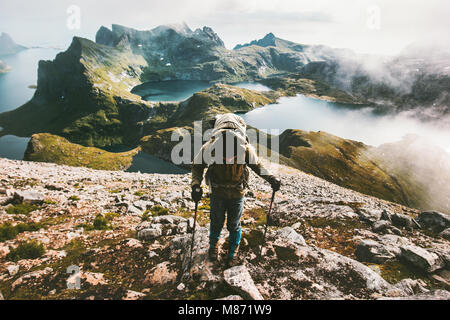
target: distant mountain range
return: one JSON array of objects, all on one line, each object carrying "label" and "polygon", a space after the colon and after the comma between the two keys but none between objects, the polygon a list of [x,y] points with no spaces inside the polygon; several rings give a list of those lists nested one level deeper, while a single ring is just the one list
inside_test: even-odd
[{"label": "distant mountain range", "polygon": [[[403,55],[387,60],[359,55],[347,49],[334,49],[326,46],[298,44],[278,38],[272,34],[231,50],[227,49],[217,34],[209,27],[193,30],[184,24],[157,27],[146,32],[116,25],[111,28],[101,27],[96,34],[96,42],[75,36],[68,50],[57,55],[53,61],[39,61],[38,86],[32,100],[15,110],[0,114],[1,135],[12,134],[23,136],[46,132],[64,137],[72,143],[100,147],[123,144],[133,147],[140,145],[146,152],[168,160],[172,144],[169,140],[172,132],[181,128],[192,130],[192,121],[213,117],[216,113],[245,111],[274,102],[280,97],[301,94],[325,100],[350,104],[357,108],[368,105],[382,112],[399,112],[412,109],[424,118],[439,119],[444,123],[449,111],[450,75],[446,68],[447,57],[439,55],[427,59]],[[329,135],[288,131],[281,136],[280,152],[284,163],[321,177],[345,187],[410,206],[421,207],[430,206],[448,211],[445,197],[434,197],[435,189],[425,190],[430,160],[422,165],[420,175],[411,176],[384,159],[404,159],[394,152],[398,147],[385,147],[383,159],[367,154],[372,148],[361,143]],[[206,80],[215,85],[194,95],[184,102],[164,103],[147,102],[130,92],[145,81],[177,80]],[[262,93],[228,85],[240,81],[260,81],[273,90]],[[302,141],[309,141],[310,146],[297,145]],[[413,162],[410,167],[417,171]]]},{"label": "distant mountain range", "polygon": [[0,55],[8,55],[15,54],[23,50],[28,49],[24,46],[16,44],[9,34],[3,32],[0,36]]}]

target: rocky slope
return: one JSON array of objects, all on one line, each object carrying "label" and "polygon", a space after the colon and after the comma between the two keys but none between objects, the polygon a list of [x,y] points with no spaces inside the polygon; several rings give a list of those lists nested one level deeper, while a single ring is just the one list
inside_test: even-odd
[{"label": "rocky slope", "polygon": [[450,214],[450,187],[446,182],[450,177],[450,157],[445,151],[431,145],[425,139],[411,135],[400,141],[375,147],[369,146],[357,141],[341,138],[322,131],[316,132],[310,132],[299,130],[286,130],[280,136],[280,154],[284,156],[283,160],[286,164],[334,183],[366,194],[412,207],[427,210],[431,208],[445,212]]},{"label": "rocky slope", "polygon": [[26,47],[16,44],[9,34],[2,32],[0,35],[0,55],[10,55],[15,54],[23,50],[27,49]]},{"label": "rocky slope", "polygon": [[[275,299],[371,299],[399,297],[411,299],[448,299],[449,263],[449,216],[435,212],[420,213],[412,209],[357,193],[296,170],[279,166],[283,186],[277,197],[262,260],[257,257],[265,214],[270,196],[270,187],[253,174],[244,212],[244,235],[239,255],[240,265],[225,271],[222,263],[212,264],[206,260],[209,204],[207,197],[202,200],[199,213],[199,226],[196,233],[191,274],[187,270],[191,233],[193,204],[189,198],[189,176],[130,173],[107,171],[0,159],[0,291],[5,299],[25,298],[54,299],[72,298],[81,299],[212,299],[216,298]],[[78,275],[81,281],[81,289],[69,289],[67,283],[75,285]],[[80,267],[78,274],[69,275],[74,266]],[[418,229],[413,216],[423,229]]]}]

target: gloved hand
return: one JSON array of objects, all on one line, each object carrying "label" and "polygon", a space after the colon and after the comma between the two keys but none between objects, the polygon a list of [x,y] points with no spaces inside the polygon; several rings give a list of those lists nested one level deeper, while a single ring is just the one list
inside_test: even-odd
[{"label": "gloved hand", "polygon": [[201,189],[200,185],[195,185],[191,187],[193,188],[192,189],[191,196],[194,202],[197,202],[201,200],[202,194],[202,187]]},{"label": "gloved hand", "polygon": [[280,179],[279,179],[275,177],[273,177],[270,182],[272,188],[275,193],[276,191],[280,190],[281,184],[281,183]]}]

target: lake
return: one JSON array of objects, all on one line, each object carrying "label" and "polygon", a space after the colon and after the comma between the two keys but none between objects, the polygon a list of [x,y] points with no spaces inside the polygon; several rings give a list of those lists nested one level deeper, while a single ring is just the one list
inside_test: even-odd
[{"label": "lake", "polygon": [[[20,106],[32,98],[35,90],[28,87],[37,83],[37,69],[39,60],[53,60],[59,50],[47,48],[34,48],[22,51],[14,55],[0,56],[0,59],[13,68],[10,72],[0,75],[0,113],[14,109]],[[0,157],[18,160],[22,160],[29,138],[18,137],[10,135],[0,137]]]},{"label": "lake", "polygon": [[412,133],[428,138],[435,144],[450,152],[450,128],[442,128],[433,123],[425,123],[404,114],[390,115],[375,115],[370,108],[357,109],[353,107],[298,95],[294,97],[283,97],[279,99],[278,103],[255,109],[245,114],[241,115],[248,124],[265,131],[272,129],[278,129],[280,134],[287,129],[299,129],[307,131],[324,131],[345,138],[360,141],[370,145],[377,146],[383,143],[399,141],[407,134]]},{"label": "lake", "polygon": [[144,100],[151,101],[181,101],[185,100],[191,96],[196,92],[203,90],[211,86],[211,83],[207,81],[181,80],[169,80],[171,81],[152,82],[148,82],[140,85],[134,88],[131,92],[142,97]]}]

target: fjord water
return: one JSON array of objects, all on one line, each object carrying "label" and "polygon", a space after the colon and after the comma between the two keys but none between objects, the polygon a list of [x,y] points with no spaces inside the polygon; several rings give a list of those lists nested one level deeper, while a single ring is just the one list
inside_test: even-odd
[{"label": "fjord water", "polygon": [[320,100],[299,95],[295,97],[283,97],[279,99],[278,103],[255,109],[241,116],[250,125],[265,131],[273,129],[278,130],[280,134],[287,129],[299,129],[307,131],[325,131],[340,137],[360,141],[370,145],[377,146],[384,143],[400,141],[406,134],[416,134],[424,137],[434,144],[450,153],[450,128],[439,127],[434,123],[426,123],[405,114],[387,115],[378,115],[373,113],[371,108],[366,107],[361,108]]},{"label": "fjord water", "polygon": [[[14,55],[1,56],[0,59],[13,68],[11,71],[4,74],[0,74],[0,113],[14,109],[20,106],[32,98],[35,90],[28,87],[31,85],[36,85],[37,81],[38,60],[52,60],[58,52],[56,49],[46,48],[34,48],[22,51]],[[0,157],[2,157],[19,160],[23,159],[23,157],[29,138],[18,137],[10,135],[0,137]]]},{"label": "fjord water", "polygon": [[194,93],[205,89],[211,86],[211,83],[207,81],[183,80],[167,80],[169,81],[153,82],[146,82],[132,89],[132,93],[141,96],[144,100],[151,101],[181,101],[186,99],[193,95]]}]

